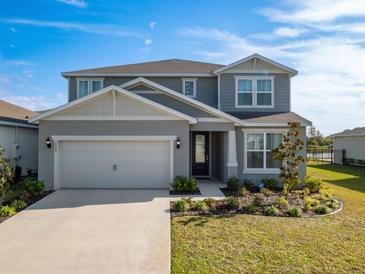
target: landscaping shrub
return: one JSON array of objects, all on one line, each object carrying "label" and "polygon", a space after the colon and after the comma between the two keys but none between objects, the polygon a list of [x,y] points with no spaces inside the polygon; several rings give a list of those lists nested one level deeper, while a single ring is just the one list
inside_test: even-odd
[{"label": "landscaping shrub", "polygon": [[272,193],[272,191],[267,188],[263,188],[263,190],[262,188],[260,192],[264,195],[267,196],[270,196]]},{"label": "landscaping shrub", "polygon": [[337,203],[334,201],[328,201],[323,204],[329,208],[334,209],[336,209],[338,207]]},{"label": "landscaping shrub", "polygon": [[279,208],[284,208],[288,207],[288,200],[283,197],[277,198],[277,201],[276,201]]},{"label": "landscaping shrub", "polygon": [[250,204],[245,207],[245,211],[249,213],[255,213],[257,209],[257,206],[252,203]]},{"label": "landscaping shrub", "polygon": [[302,217],[302,212],[300,208],[294,207],[292,207],[287,210],[287,214],[291,217]]},{"label": "landscaping shrub", "polygon": [[31,195],[31,196],[36,197],[42,194],[44,191],[45,186],[43,181],[40,181],[33,178],[26,178],[24,181],[25,191]]},{"label": "landscaping shrub", "polygon": [[264,215],[271,216],[275,216],[279,214],[279,210],[274,206],[273,205],[266,207],[264,210]]},{"label": "landscaping shrub", "polygon": [[10,162],[6,157],[5,153],[5,149],[1,146],[0,147],[0,205],[2,201],[2,200],[8,189],[13,176],[13,173],[12,168]]},{"label": "landscaping shrub", "polygon": [[263,202],[264,198],[262,193],[259,193],[255,194],[253,201],[253,204],[257,205],[255,206],[260,206]]},{"label": "landscaping shrub", "polygon": [[8,206],[1,206],[0,209],[0,217],[3,218],[10,217],[16,214],[16,209],[14,207]]},{"label": "landscaping shrub", "polygon": [[304,207],[306,210],[310,210],[313,207],[315,207],[319,205],[321,203],[316,199],[314,199],[310,197],[305,197],[304,200]]},{"label": "landscaping shrub", "polygon": [[11,207],[15,208],[18,211],[23,209],[27,207],[27,203],[25,201],[21,200],[15,200],[11,203]]},{"label": "landscaping shrub", "polygon": [[278,183],[278,181],[274,178],[266,178],[261,181],[264,183],[265,188],[272,190],[274,190]]},{"label": "landscaping shrub", "polygon": [[246,179],[244,181],[244,187],[248,190],[252,192],[254,192],[256,188],[255,184],[250,180]]},{"label": "landscaping shrub", "polygon": [[249,191],[245,188],[247,187],[242,186],[239,191],[239,196],[243,197],[247,197],[249,195]]},{"label": "landscaping shrub", "polygon": [[189,205],[186,199],[182,199],[180,200],[174,201],[171,203],[171,207],[173,211],[178,212],[184,212],[188,210],[189,206]]},{"label": "landscaping shrub", "polygon": [[203,201],[196,201],[193,205],[193,209],[199,211],[207,211],[209,208],[207,204]]},{"label": "landscaping shrub", "polygon": [[193,192],[191,193],[198,191],[198,184],[197,180],[193,177],[180,176],[176,176],[174,182],[171,184],[174,191],[179,192]]},{"label": "landscaping shrub", "polygon": [[208,207],[212,207],[215,203],[215,200],[212,198],[207,198],[203,200]]},{"label": "landscaping shrub", "polygon": [[322,187],[322,181],[320,179],[307,176],[305,179],[304,185],[311,193],[315,193],[319,192]]},{"label": "landscaping shrub", "polygon": [[222,204],[224,208],[231,210],[234,210],[239,208],[239,201],[237,197],[228,197],[223,200],[222,199]]},{"label": "landscaping shrub", "polygon": [[230,191],[236,192],[239,191],[240,186],[239,181],[239,179],[237,177],[233,176],[229,178],[226,183],[227,185],[227,189]]},{"label": "landscaping shrub", "polygon": [[325,205],[320,205],[316,206],[314,210],[316,214],[327,214],[331,212],[331,209]]}]

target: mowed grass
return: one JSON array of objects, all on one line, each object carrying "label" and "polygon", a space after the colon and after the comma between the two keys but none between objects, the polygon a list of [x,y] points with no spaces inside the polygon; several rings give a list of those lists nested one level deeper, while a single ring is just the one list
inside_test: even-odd
[{"label": "mowed grass", "polygon": [[365,273],[365,168],[310,164],[307,173],[325,180],[324,187],[344,201],[344,209],[339,213],[331,216],[316,218],[285,218],[243,215],[230,216],[190,217],[177,217],[172,219],[172,273]]}]

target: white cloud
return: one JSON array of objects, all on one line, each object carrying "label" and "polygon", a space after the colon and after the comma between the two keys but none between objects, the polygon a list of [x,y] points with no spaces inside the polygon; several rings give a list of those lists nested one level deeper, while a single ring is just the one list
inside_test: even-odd
[{"label": "white cloud", "polygon": [[274,34],[278,36],[287,37],[296,37],[308,31],[302,28],[283,27],[281,27],[279,28],[275,29]]},{"label": "white cloud", "polygon": [[157,23],[158,22],[153,21],[152,20],[149,24],[151,30],[153,30],[155,27]]},{"label": "white cloud", "polygon": [[145,39],[144,43],[145,41],[145,45],[147,45],[147,46],[152,44],[152,39]]},{"label": "white cloud", "polygon": [[59,100],[57,97],[57,100],[49,100],[47,97],[43,96],[20,96],[12,95],[14,96],[9,95],[11,96],[3,96],[1,99],[34,111],[40,110],[44,110],[55,107],[66,102],[61,102],[65,100]]},{"label": "white cloud", "polygon": [[272,21],[276,22],[295,23],[303,24],[308,23],[312,23],[327,22],[347,17],[361,16],[365,16],[365,1],[353,0],[306,0],[306,1],[288,2],[291,6],[286,10],[274,8],[267,8],[262,10],[262,13]]},{"label": "white cloud", "polygon": [[[226,64],[247,56],[256,52],[299,70],[299,74],[292,79],[292,110],[313,121],[320,130],[327,134],[358,126],[364,126],[365,108],[365,80],[364,76],[365,60],[365,49],[362,44],[363,40],[358,38],[334,35],[329,36],[317,35],[307,38],[300,37],[294,40],[286,36],[274,44],[263,42],[254,42],[245,38],[229,32],[215,29],[207,29],[197,28],[181,30],[180,34],[202,40],[207,43],[200,43],[203,49],[196,50],[195,54],[202,56],[208,61]],[[212,44],[216,44],[213,50],[209,48]]]},{"label": "white cloud", "polygon": [[95,24],[77,23],[61,21],[48,21],[38,20],[23,18],[0,18],[0,22],[23,25],[27,25],[39,27],[48,27],[61,29],[66,30],[73,30],[96,34],[116,36],[124,37],[128,36],[137,37],[143,36],[139,32],[126,30],[120,26],[116,25],[106,24]]},{"label": "white cloud", "polygon": [[16,33],[17,31],[14,27],[10,27],[10,31],[13,33]]},{"label": "white cloud", "polygon": [[82,0],[56,0],[59,2],[70,5],[81,8],[86,8],[88,5],[88,3]]}]

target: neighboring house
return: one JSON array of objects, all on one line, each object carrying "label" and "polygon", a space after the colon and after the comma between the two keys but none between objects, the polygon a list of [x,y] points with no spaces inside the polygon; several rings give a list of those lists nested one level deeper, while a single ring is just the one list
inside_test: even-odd
[{"label": "neighboring house", "polygon": [[[121,187],[132,188],[166,188],[176,175],[180,175],[225,180],[231,176],[238,176],[241,180],[248,179],[257,182],[266,177],[277,177],[279,173],[279,163],[272,158],[271,150],[281,142],[281,134],[286,130],[288,121],[296,121],[301,123],[301,138],[305,140],[305,127],[311,125],[309,121],[291,111],[291,97],[290,84],[291,78],[297,74],[295,70],[259,55],[255,54],[226,66],[215,64],[176,59],[82,70],[62,73],[69,83],[69,103],[34,117],[31,121],[39,123],[39,178],[45,180],[47,188],[77,187],[100,188],[106,187],[111,188]],[[301,175],[305,176],[305,163],[301,167]]]},{"label": "neighboring house", "polygon": [[0,100],[0,145],[5,149],[6,157],[11,160],[13,168],[17,165],[22,167],[22,175],[26,175],[28,169],[36,173],[38,166],[38,125],[28,123],[29,118],[33,117],[38,114],[32,111],[15,105],[2,100]]},{"label": "neighboring house", "polygon": [[333,148],[335,152],[334,162],[341,164],[348,164],[365,165],[365,127],[360,127],[350,130],[348,129],[336,134],[330,135],[333,139]]}]

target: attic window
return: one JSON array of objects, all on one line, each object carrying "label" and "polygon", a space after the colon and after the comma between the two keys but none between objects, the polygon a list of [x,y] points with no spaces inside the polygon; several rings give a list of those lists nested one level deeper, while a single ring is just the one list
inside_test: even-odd
[{"label": "attic window", "polygon": [[183,89],[183,94],[189,97],[191,97],[195,98],[196,96],[196,79],[191,79],[186,78],[182,79],[183,84],[182,91]]},{"label": "attic window", "polygon": [[97,91],[103,88],[103,79],[96,78],[92,79],[77,78],[77,98],[80,98],[85,96],[89,94]]}]

